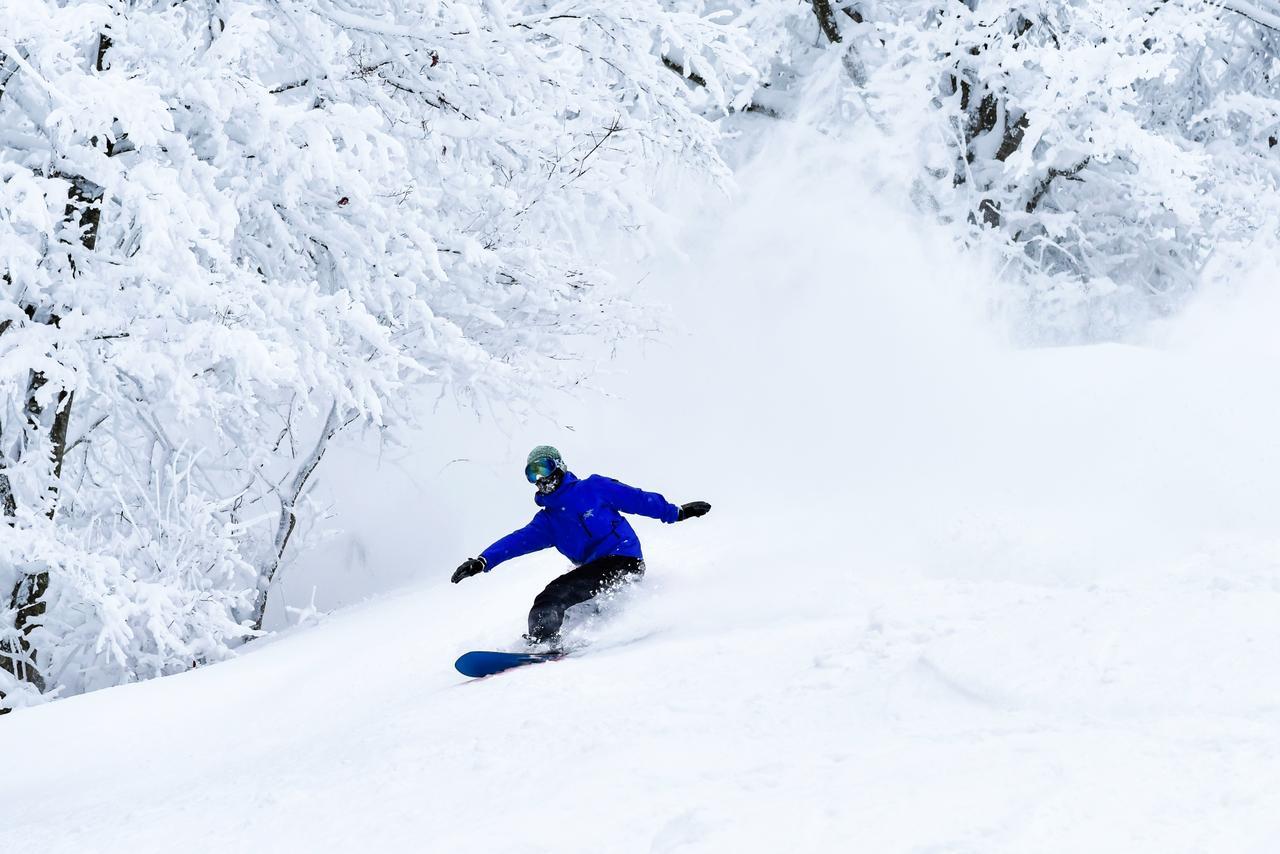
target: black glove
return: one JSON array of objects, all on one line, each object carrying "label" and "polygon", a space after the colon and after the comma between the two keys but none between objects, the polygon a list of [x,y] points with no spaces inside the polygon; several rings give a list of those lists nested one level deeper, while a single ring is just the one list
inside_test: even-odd
[{"label": "black glove", "polygon": [[487,564],[486,560],[482,557],[468,559],[461,564],[453,574],[451,578],[452,583],[458,583],[463,579],[485,571]]},{"label": "black glove", "polygon": [[711,506],[708,502],[702,501],[694,501],[681,506],[677,521],[682,521],[688,519],[702,516],[709,512]]}]

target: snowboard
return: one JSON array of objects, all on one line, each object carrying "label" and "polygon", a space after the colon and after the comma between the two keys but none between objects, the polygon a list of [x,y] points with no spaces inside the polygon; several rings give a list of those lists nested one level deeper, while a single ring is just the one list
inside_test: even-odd
[{"label": "snowboard", "polygon": [[567,652],[512,652],[490,651],[472,651],[464,654],[455,661],[455,668],[464,675],[475,678],[488,676],[518,667],[551,661],[564,657]]}]

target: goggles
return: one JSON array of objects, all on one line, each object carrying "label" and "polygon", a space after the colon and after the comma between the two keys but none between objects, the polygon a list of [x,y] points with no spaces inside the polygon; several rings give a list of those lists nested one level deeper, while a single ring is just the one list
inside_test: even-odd
[{"label": "goggles", "polygon": [[558,462],[550,458],[540,458],[532,462],[526,467],[525,472],[527,480],[531,483],[535,483],[539,480],[548,477],[557,471],[559,467]]}]

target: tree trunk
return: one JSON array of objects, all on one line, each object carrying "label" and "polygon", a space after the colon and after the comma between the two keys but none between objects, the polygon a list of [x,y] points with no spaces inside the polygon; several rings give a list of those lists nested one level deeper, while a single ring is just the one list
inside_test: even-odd
[{"label": "tree trunk", "polygon": [[[30,633],[39,625],[46,608],[44,598],[49,586],[49,570],[43,569],[36,572],[23,574],[14,585],[9,598],[9,607],[15,611],[14,627],[18,633],[17,639],[0,647],[0,667],[43,692],[47,685],[36,664],[36,652],[29,640]],[[45,427],[46,411],[38,402],[37,393],[48,381],[42,373],[33,372],[28,383],[25,408],[27,436],[48,430],[53,468],[45,499],[48,503],[47,516],[52,520],[56,514],[59,484],[65,455],[73,396],[72,392],[61,390],[58,394],[51,424]],[[8,522],[11,526],[17,511],[17,504],[7,475],[0,475],[0,496]],[[49,322],[56,327],[60,319],[54,315]],[[8,710],[0,707],[0,714]]]},{"label": "tree trunk", "polygon": [[841,43],[842,39],[838,27],[836,17],[829,0],[810,0],[821,31],[829,43]]},{"label": "tree trunk", "polygon": [[[48,568],[21,576],[10,593],[9,607],[15,611],[14,627],[18,633],[17,641],[0,646],[0,667],[43,692],[48,687],[36,664],[36,652],[29,640],[29,635],[39,625],[46,608],[45,598],[50,580]],[[66,451],[74,393],[66,389],[59,389],[51,422],[46,425],[46,409],[38,402],[38,393],[48,380],[44,373],[34,372],[30,375],[24,406],[28,438],[48,430],[53,469],[45,498],[48,502],[47,516],[52,520],[56,516],[59,487]],[[80,176],[63,176],[69,180],[68,200],[64,210],[64,224],[75,224],[80,245],[91,252],[96,246],[102,211],[103,189]],[[10,526],[17,515],[17,504],[7,472],[0,468],[0,505]],[[104,34],[99,36],[94,65],[99,72],[105,69],[107,52],[111,44],[109,37]],[[44,322],[55,327],[61,322],[55,309]],[[27,313],[33,322],[39,314],[34,306],[28,306]],[[108,140],[105,148],[109,157],[113,146]],[[72,259],[70,267],[73,278],[77,269]],[[0,448],[0,462],[7,463]],[[0,715],[8,710],[0,704]]]},{"label": "tree trunk", "polygon": [[[34,617],[38,617],[42,607],[41,602],[37,610],[21,607],[20,603],[28,601],[27,591],[23,586],[33,580],[34,576],[24,575],[16,584],[10,596],[10,606],[16,610],[14,626],[18,634],[17,638],[0,645],[0,668],[8,672],[17,679],[33,684],[39,690],[44,690],[43,679],[35,667],[31,649],[26,637],[28,623]],[[13,526],[17,512],[17,505],[7,470],[9,463],[4,448],[0,445],[0,510],[6,525]],[[0,715],[9,710],[3,705],[4,694],[0,691]],[[7,321],[0,326],[0,336],[9,328],[11,322]],[[44,591],[40,590],[36,595],[42,595]],[[4,431],[0,429],[0,437]]]},{"label": "tree trunk", "polygon": [[[8,461],[5,449],[3,426],[0,422],[0,514],[7,525],[12,525],[17,511],[16,503],[8,473]],[[11,320],[0,321],[0,336],[1,338],[12,324]]]}]

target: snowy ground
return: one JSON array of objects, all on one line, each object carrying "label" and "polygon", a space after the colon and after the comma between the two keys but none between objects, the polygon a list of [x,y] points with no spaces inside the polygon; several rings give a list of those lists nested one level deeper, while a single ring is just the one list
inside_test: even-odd
[{"label": "snowy ground", "polygon": [[[695,852],[701,851],[1034,852],[1273,852],[1280,849],[1280,619],[1280,402],[1274,398],[1276,301],[1242,283],[1242,294],[1211,296],[1140,345],[1012,351],[981,317],[982,271],[948,255],[831,168],[792,173],[744,173],[744,195],[663,279],[684,332],[625,357],[624,400],[589,401],[561,418],[573,431],[538,424],[423,439],[423,448],[386,470],[347,475],[370,510],[341,510],[368,528],[313,556],[314,578],[332,582],[357,553],[381,584],[409,579],[409,585],[259,644],[238,660],[180,676],[84,696],[1,719],[9,775],[0,784],[0,852],[203,851]],[[455,564],[532,513],[518,460],[528,444],[556,441],[573,464],[715,506],[710,517],[675,526],[641,523],[651,575],[608,619],[577,624],[596,645],[586,656],[468,683],[450,665],[460,651],[512,643],[532,595],[564,566],[553,554],[526,559],[454,588],[446,579]],[[489,457],[446,469],[443,464],[489,446]],[[400,477],[389,505],[376,485]]]}]

